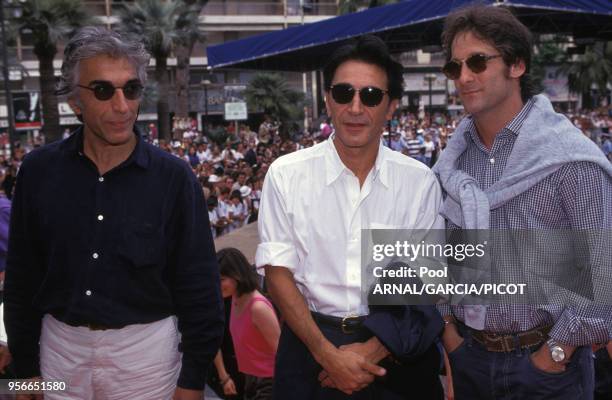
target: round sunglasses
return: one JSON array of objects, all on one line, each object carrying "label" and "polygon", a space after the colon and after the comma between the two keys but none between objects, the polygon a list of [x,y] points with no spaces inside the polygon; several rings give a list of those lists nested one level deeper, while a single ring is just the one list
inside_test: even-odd
[{"label": "round sunglasses", "polygon": [[345,83],[338,83],[340,84],[333,85],[329,88],[332,97],[337,104],[349,104],[353,99],[355,93],[359,93],[359,96],[361,103],[368,107],[374,107],[380,104],[388,90],[384,90],[373,86],[367,86],[360,89],[354,88],[351,84]]},{"label": "round sunglasses", "polygon": [[110,100],[114,95],[116,89],[121,89],[125,98],[129,100],[136,100],[140,98],[143,91],[143,87],[141,83],[137,81],[128,82],[122,87],[115,87],[109,82],[94,82],[91,86],[77,85],[78,87],[90,90],[93,92],[94,96],[97,100],[104,101]]},{"label": "round sunglasses", "polygon": [[495,55],[475,54],[470,56],[463,60],[459,60],[455,59],[449,61],[443,66],[442,71],[446,76],[448,78],[452,80],[456,80],[460,78],[461,74],[462,65],[464,62],[471,71],[475,73],[480,73],[485,71],[487,67],[487,63],[489,60],[502,56],[499,54]]}]

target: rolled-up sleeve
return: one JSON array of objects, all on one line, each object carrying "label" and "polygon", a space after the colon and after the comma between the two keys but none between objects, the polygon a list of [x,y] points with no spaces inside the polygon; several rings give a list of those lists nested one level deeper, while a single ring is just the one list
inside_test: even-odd
[{"label": "rolled-up sleeve", "polygon": [[273,164],[266,175],[262,191],[258,222],[258,229],[260,240],[256,253],[256,265],[259,272],[263,274],[263,267],[267,265],[285,267],[294,271],[298,264],[298,255],[294,243],[293,231],[287,208],[287,203],[281,186],[282,182],[278,173],[278,169]]}]

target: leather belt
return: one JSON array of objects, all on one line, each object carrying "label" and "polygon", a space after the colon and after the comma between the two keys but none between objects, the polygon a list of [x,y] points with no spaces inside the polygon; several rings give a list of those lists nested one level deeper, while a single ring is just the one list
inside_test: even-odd
[{"label": "leather belt", "polygon": [[315,322],[319,324],[334,328],[339,330],[345,334],[352,334],[358,331],[361,327],[367,316],[357,316],[351,315],[344,317],[339,317],[331,316],[311,311],[311,314]]},{"label": "leather belt", "polygon": [[87,327],[90,331],[95,331],[115,330],[124,328],[124,327],[128,325],[120,326],[104,326],[106,325],[93,324],[89,323],[89,324],[78,325],[78,326],[83,327]]},{"label": "leather belt", "polygon": [[92,323],[71,323],[63,322],[69,325],[75,327],[83,327],[87,328],[92,331],[96,331],[115,330],[121,329],[127,326],[128,325],[111,326]]},{"label": "leather belt", "polygon": [[547,326],[535,328],[531,330],[513,334],[503,335],[485,331],[481,331],[475,330],[466,326],[474,340],[483,345],[488,351],[495,352],[510,352],[515,350],[518,348],[523,349],[532,347],[543,343],[548,339],[548,334],[552,328],[552,324]]},{"label": "leather belt", "polygon": [[83,327],[87,328],[92,331],[115,330],[125,328],[129,324],[117,325],[106,325],[94,323],[79,322],[67,321],[63,318],[58,316],[51,313],[51,316],[58,321],[70,326],[75,327]]}]

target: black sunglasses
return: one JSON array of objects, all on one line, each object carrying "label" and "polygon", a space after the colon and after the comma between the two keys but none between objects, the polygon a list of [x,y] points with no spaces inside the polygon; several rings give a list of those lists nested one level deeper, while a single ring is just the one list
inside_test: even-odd
[{"label": "black sunglasses", "polygon": [[502,57],[499,54],[495,55],[475,54],[470,56],[463,60],[458,60],[454,59],[449,61],[443,66],[442,71],[448,79],[454,80],[459,79],[461,74],[462,65],[464,62],[471,71],[475,73],[480,73],[486,70],[488,61],[498,57]]},{"label": "black sunglasses", "polygon": [[378,105],[382,102],[384,95],[389,91],[372,86],[367,86],[360,89],[356,89],[351,85],[347,83],[342,83],[330,86],[331,95],[335,102],[339,104],[347,104],[351,102],[356,92],[358,92],[362,104],[369,107],[374,107]]},{"label": "black sunglasses", "polygon": [[115,87],[109,82],[99,81],[101,82],[94,82],[91,86],[77,85],[78,87],[91,90],[97,100],[104,101],[110,100],[114,95],[116,89],[122,89],[124,97],[129,100],[136,100],[141,97],[143,90],[142,84],[138,81],[129,81],[122,87]]}]

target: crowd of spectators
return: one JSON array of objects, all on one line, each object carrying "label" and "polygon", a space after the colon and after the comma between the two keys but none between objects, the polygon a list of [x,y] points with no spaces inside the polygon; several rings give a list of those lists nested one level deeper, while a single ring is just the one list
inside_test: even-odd
[{"label": "crowd of spectators", "polygon": [[[322,118],[321,123],[310,132],[284,139],[278,132],[278,125],[266,118],[256,133],[246,125],[241,125],[237,134],[231,130],[223,144],[214,143],[196,130],[185,131],[182,141],[162,142],[157,145],[189,163],[202,184],[207,199],[213,236],[223,235],[257,219],[262,184],[269,165],[280,156],[325,140],[334,132],[330,119]],[[415,114],[401,111],[391,120],[382,137],[383,145],[412,157],[429,166],[433,165],[461,119],[462,115],[450,116],[438,112],[430,117],[426,114],[420,118]],[[612,160],[612,144],[610,134],[612,108],[593,112],[581,112],[567,115],[582,131],[605,150]]]},{"label": "crowd of spectators", "polygon": [[[181,139],[168,141],[158,140],[147,133],[145,138],[162,149],[189,163],[202,185],[208,206],[212,233],[214,237],[226,234],[256,220],[264,177],[271,163],[280,156],[312,145],[327,139],[333,132],[331,121],[323,116],[320,123],[308,132],[292,135],[279,135],[279,125],[267,117],[255,132],[246,125],[240,125],[237,133],[234,125],[227,126],[222,141],[214,141],[194,128],[183,131]],[[396,114],[383,132],[382,144],[416,159],[429,166],[433,165],[453,133],[462,116],[439,113],[419,115],[403,111]],[[583,110],[566,114],[570,120],[600,147],[612,162],[612,107],[590,111]],[[21,159],[27,152],[44,142],[38,137],[16,146],[13,158],[0,154],[0,175],[4,192],[10,197]],[[7,142],[5,133],[0,138],[0,144]]]}]

